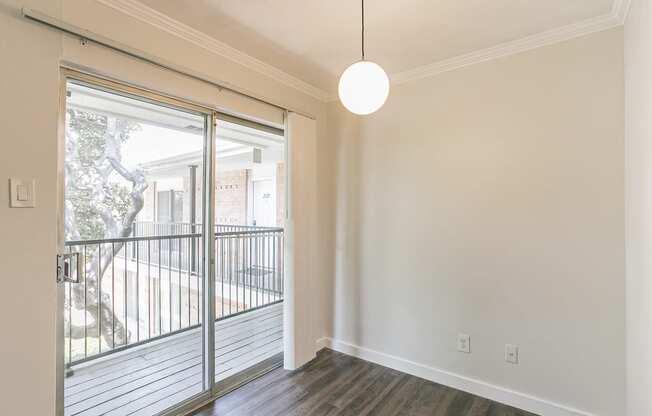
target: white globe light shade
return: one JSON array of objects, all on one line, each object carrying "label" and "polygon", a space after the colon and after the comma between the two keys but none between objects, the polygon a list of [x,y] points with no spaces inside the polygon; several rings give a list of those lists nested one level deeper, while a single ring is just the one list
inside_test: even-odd
[{"label": "white globe light shade", "polygon": [[390,88],[389,79],[386,73],[378,64],[368,61],[360,61],[353,64],[346,69],[341,76],[338,90],[340,99],[343,105],[351,112],[359,115],[365,115],[373,113],[382,107],[388,97]]}]

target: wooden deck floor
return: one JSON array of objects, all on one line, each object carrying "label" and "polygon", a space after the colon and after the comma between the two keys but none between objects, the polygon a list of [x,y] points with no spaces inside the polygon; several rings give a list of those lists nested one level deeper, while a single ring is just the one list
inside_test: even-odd
[{"label": "wooden deck floor", "polygon": [[[119,416],[134,415],[154,415],[202,391],[202,343],[200,330],[193,330],[73,367],[74,374],[65,380],[65,416],[91,416],[108,415]],[[215,357],[216,369],[215,374],[217,385],[227,385],[229,381],[238,377],[246,370],[264,361],[271,362],[282,353],[282,303],[216,322]]]}]

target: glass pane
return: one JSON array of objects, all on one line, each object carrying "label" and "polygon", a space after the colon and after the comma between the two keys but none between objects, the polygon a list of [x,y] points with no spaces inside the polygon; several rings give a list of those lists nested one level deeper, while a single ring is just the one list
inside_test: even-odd
[{"label": "glass pane", "polygon": [[201,273],[203,261],[202,208],[202,165],[206,123],[205,116],[72,81],[67,84],[65,147],[65,245],[68,252],[79,253],[81,260],[81,283],[65,285],[64,332],[66,372],[64,390],[66,415],[154,415],[205,390],[202,323],[203,281]]},{"label": "glass pane", "polygon": [[285,172],[284,137],[225,121],[218,121],[216,136],[216,279],[215,284],[216,302],[215,347],[215,382],[218,390],[229,389],[282,362],[283,344],[283,270],[285,199]]}]

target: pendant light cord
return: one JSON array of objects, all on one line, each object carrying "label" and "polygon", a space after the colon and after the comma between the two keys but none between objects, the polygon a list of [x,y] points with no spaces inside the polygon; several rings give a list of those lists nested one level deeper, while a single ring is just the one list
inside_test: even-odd
[{"label": "pendant light cord", "polygon": [[365,58],[365,26],[364,5],[364,0],[361,0],[361,18],[362,22],[361,27],[361,33],[362,43],[361,41],[362,47],[362,59],[364,62]]}]

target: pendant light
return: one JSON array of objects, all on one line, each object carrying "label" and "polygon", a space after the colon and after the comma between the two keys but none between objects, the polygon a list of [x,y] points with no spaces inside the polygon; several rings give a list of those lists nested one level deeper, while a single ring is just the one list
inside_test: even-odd
[{"label": "pendant light", "polygon": [[365,59],[365,49],[364,0],[361,0],[362,8],[362,59],[348,67],[342,74],[339,82],[338,91],[340,100],[345,107],[353,113],[360,115],[367,115],[376,111],[382,107],[388,97],[390,88],[388,76],[382,68],[377,64]]}]

